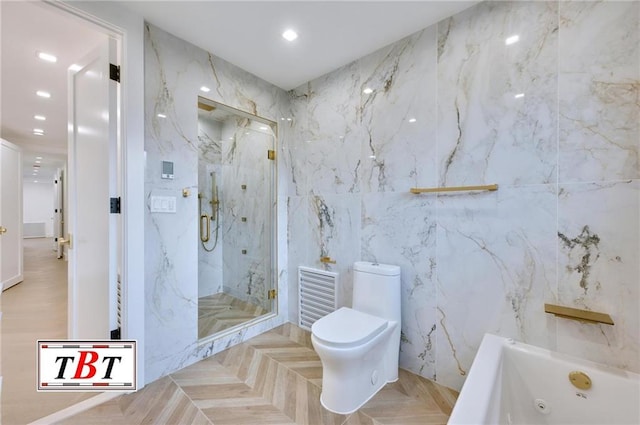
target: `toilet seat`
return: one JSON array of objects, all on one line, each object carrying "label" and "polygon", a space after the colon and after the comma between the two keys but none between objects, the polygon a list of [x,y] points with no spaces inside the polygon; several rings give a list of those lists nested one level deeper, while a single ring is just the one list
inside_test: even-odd
[{"label": "toilet seat", "polygon": [[323,343],[338,348],[347,348],[362,345],[374,338],[384,330],[387,326],[388,322],[381,318],[349,308],[343,307],[316,321],[312,326],[312,335]]}]

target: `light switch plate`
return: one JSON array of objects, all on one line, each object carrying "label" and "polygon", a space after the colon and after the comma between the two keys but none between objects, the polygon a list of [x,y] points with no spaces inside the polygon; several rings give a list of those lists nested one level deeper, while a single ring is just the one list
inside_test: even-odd
[{"label": "light switch plate", "polygon": [[151,212],[164,213],[176,213],[176,197],[170,196],[151,196]]}]

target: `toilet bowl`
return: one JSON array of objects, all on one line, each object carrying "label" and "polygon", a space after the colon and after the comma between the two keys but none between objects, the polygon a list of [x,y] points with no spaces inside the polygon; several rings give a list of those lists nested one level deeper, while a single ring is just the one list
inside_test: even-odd
[{"label": "toilet bowl", "polygon": [[398,379],[398,360],[400,337],[400,267],[372,263],[358,262],[354,264],[354,293],[353,308],[343,307],[315,322],[312,326],[312,343],[322,363],[323,369],[322,393],[320,399],[324,408],[335,413],[348,414],[357,410],[379,391],[387,383]]}]

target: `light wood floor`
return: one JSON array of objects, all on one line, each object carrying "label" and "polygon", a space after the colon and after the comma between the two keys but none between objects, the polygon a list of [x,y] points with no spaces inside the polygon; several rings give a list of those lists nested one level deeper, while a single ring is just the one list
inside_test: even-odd
[{"label": "light wood floor", "polygon": [[232,327],[265,314],[267,311],[263,308],[246,302],[225,293],[219,293],[199,298],[198,303],[198,329],[199,339]]},{"label": "light wood floor", "polygon": [[36,339],[54,339],[67,338],[67,263],[63,260],[58,260],[54,252],[52,238],[24,239],[24,281],[2,292],[2,342],[1,353],[3,378],[2,391],[2,425],[25,424],[93,396],[86,393],[37,393],[36,388]]},{"label": "light wood floor", "polygon": [[286,324],[154,382],[137,393],[124,395],[58,423],[70,425],[108,424],[112,425],[155,424],[200,424],[233,425],[294,424],[317,425],[446,424],[457,396],[456,392],[403,370],[398,381],[387,385],[358,411],[348,416],[332,414],[323,408],[319,401],[322,379],[321,363],[311,345],[309,333],[291,324]]}]

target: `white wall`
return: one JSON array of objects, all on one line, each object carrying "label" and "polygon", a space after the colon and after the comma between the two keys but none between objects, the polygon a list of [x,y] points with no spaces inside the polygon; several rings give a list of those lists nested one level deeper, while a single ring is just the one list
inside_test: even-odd
[{"label": "white wall", "polygon": [[43,182],[35,183],[32,181],[23,180],[23,209],[24,213],[23,218],[23,223],[33,223],[44,222],[46,237],[53,237],[53,231],[54,186],[53,182]]}]

